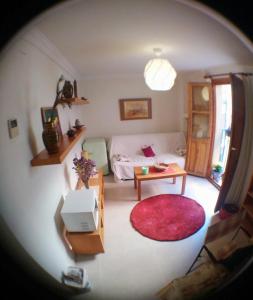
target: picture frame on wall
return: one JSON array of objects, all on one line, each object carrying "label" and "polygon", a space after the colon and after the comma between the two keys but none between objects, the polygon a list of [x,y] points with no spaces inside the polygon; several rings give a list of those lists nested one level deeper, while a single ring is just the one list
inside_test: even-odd
[{"label": "picture frame on wall", "polygon": [[44,129],[45,122],[46,123],[54,121],[56,126],[59,137],[62,137],[62,133],[59,116],[58,111],[55,107],[53,110],[53,107],[41,107],[41,111],[42,123]]},{"label": "picture frame on wall", "polygon": [[121,99],[119,100],[120,112],[120,119],[123,120],[132,120],[147,119],[151,119],[152,117],[152,113],[151,98],[138,98],[134,99]]}]

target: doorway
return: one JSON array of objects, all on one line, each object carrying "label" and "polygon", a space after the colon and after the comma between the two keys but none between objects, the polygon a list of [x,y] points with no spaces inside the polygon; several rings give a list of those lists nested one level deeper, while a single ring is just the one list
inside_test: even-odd
[{"label": "doorway", "polygon": [[232,112],[232,92],[230,78],[225,79],[221,79],[213,80],[212,85],[213,89],[214,105],[214,114],[215,118],[214,122],[215,126],[213,142],[213,149],[211,158],[211,162],[210,177],[213,184],[219,188],[221,187],[223,180],[223,176],[225,171],[229,153],[231,132]]}]

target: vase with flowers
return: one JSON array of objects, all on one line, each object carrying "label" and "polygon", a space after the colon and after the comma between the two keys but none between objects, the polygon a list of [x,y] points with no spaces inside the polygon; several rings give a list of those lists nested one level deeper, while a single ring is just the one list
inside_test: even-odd
[{"label": "vase with flowers", "polygon": [[89,178],[97,174],[96,168],[96,164],[93,160],[89,159],[87,159],[83,156],[82,156],[79,158],[75,157],[73,160],[74,167],[73,168],[76,172],[86,188],[89,189]]}]

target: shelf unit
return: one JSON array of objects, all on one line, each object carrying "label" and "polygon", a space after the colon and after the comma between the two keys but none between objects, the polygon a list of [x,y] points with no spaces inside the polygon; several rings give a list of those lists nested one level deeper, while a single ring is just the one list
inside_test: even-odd
[{"label": "shelf unit", "polygon": [[88,104],[89,102],[89,100],[85,99],[83,99],[76,97],[74,98],[62,98],[57,100],[57,104],[79,105]]},{"label": "shelf unit", "polygon": [[31,160],[31,165],[34,166],[39,166],[57,164],[61,164],[65,158],[66,156],[73,147],[82,136],[85,131],[85,128],[80,128],[82,129],[77,130],[76,135],[73,137],[68,137],[67,135],[63,135],[61,139],[59,152],[54,154],[48,154],[47,150],[45,149],[43,150]]},{"label": "shelf unit", "polygon": [[244,201],[242,205],[243,210],[244,208],[245,214],[242,223],[243,227],[253,236],[253,176],[252,176],[248,190]]},{"label": "shelf unit", "polygon": [[[98,189],[99,207],[99,218],[98,227],[96,231],[92,232],[68,232],[64,226],[63,235],[64,239],[70,250],[77,254],[95,254],[104,252],[104,183],[103,174],[102,170],[99,170],[98,174],[91,178],[90,177],[89,184],[90,188]],[[83,188],[83,184],[81,180],[78,180],[76,187],[77,190]]]}]

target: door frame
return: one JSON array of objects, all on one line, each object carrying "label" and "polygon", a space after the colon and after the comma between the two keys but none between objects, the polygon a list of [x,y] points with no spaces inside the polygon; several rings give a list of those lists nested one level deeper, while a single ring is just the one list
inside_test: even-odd
[{"label": "door frame", "polygon": [[213,103],[213,112],[212,129],[211,134],[210,149],[208,163],[207,175],[207,179],[220,191],[221,187],[211,178],[212,165],[212,161],[214,146],[215,135],[216,125],[216,104],[217,98],[216,100],[215,86],[220,85],[227,84],[231,84],[231,80],[230,76],[225,76],[227,77],[217,78],[212,78],[211,81],[212,98],[213,100],[212,105]]}]

